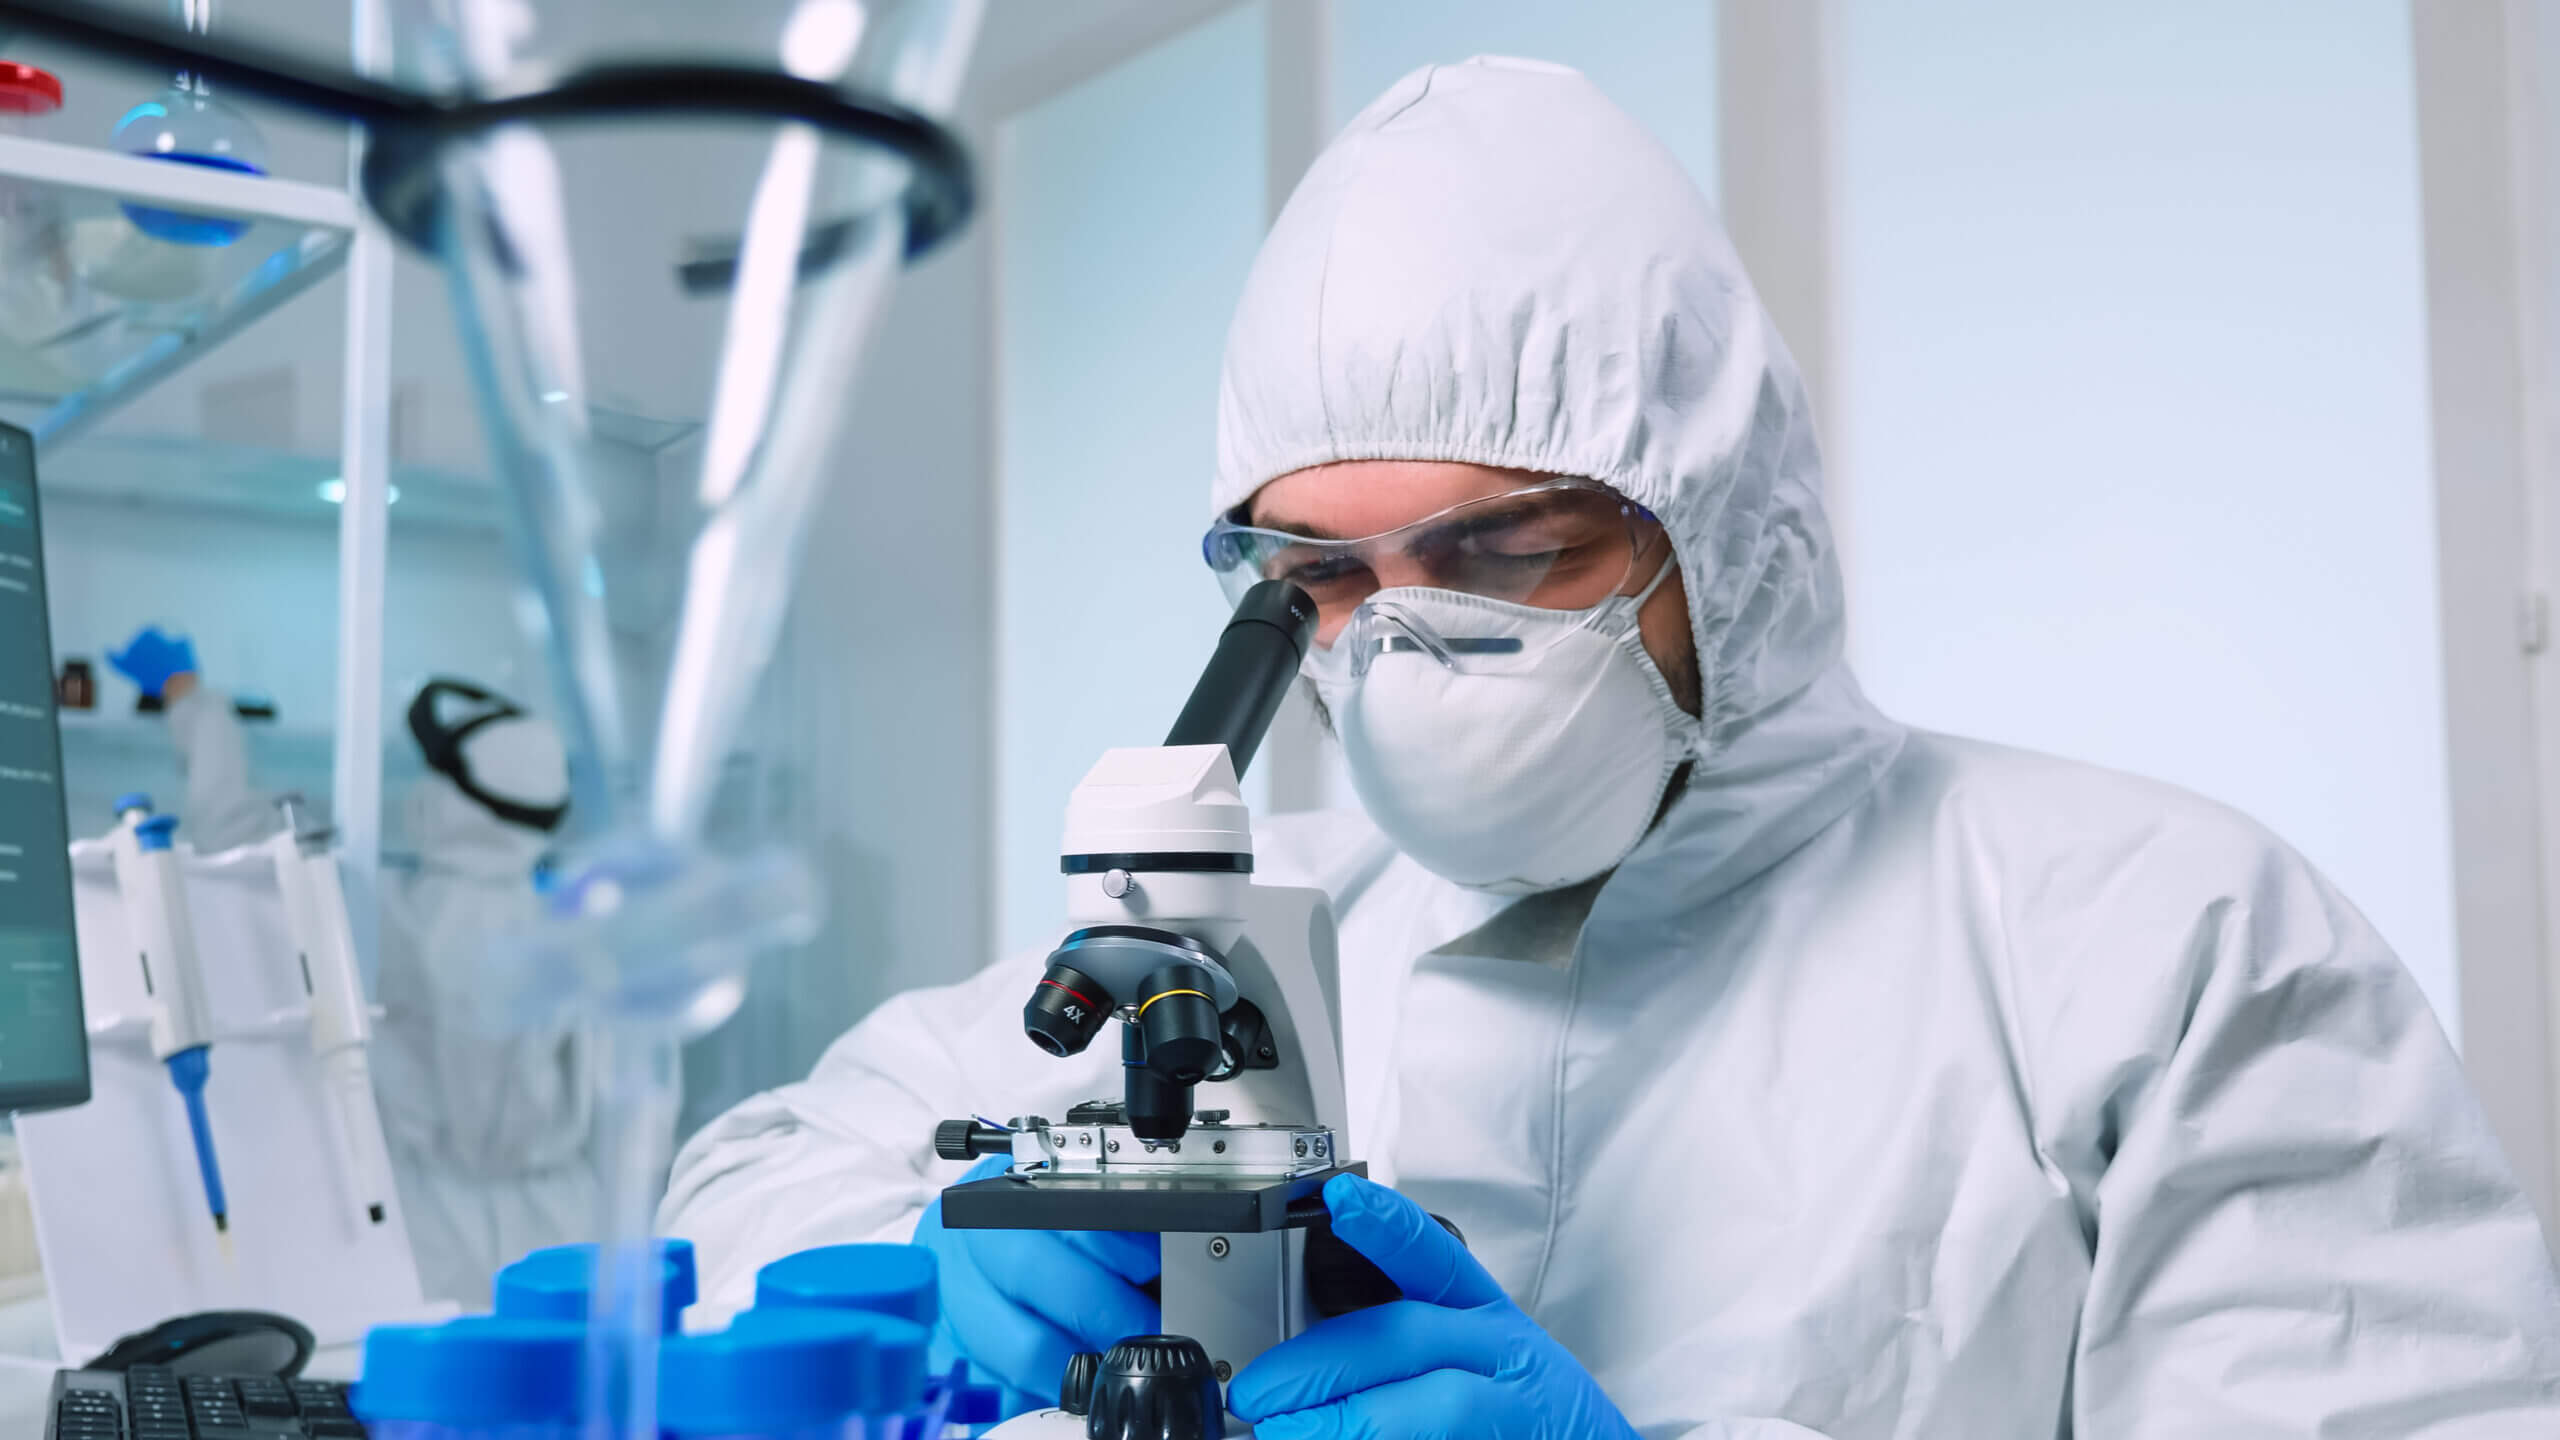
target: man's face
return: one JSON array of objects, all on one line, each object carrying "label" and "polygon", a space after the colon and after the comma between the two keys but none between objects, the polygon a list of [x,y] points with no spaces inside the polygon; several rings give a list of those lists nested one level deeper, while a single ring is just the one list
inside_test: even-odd
[{"label": "man's face", "polygon": [[[1505,494],[1555,477],[1465,463],[1428,461],[1345,461],[1296,471],[1269,482],[1248,502],[1247,519],[1256,526],[1324,539],[1349,539],[1384,534],[1466,502]],[[1700,678],[1684,583],[1676,567],[1639,612],[1640,639],[1680,705],[1693,716],[1700,712]],[[1373,557],[1372,565],[1379,588],[1430,584],[1430,576],[1418,563],[1405,570],[1392,552]],[[1621,593],[1636,593],[1651,581],[1664,553],[1657,543],[1628,574]]]}]

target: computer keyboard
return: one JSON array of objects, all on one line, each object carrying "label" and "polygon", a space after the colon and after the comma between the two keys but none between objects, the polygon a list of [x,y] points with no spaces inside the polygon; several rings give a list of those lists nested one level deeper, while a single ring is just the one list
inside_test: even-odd
[{"label": "computer keyboard", "polygon": [[57,1371],[46,1440],[293,1440],[361,1440],[367,1433],[348,1407],[346,1385],[337,1382],[267,1376],[182,1375],[165,1367],[139,1366],[127,1372],[76,1370]]}]

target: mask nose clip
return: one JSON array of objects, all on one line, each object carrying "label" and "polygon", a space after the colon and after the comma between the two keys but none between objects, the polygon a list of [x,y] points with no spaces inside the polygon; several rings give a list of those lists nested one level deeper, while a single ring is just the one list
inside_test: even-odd
[{"label": "mask nose clip", "polygon": [[1515,636],[1440,636],[1418,613],[1394,601],[1364,603],[1355,611],[1337,645],[1346,646],[1350,672],[1355,679],[1364,677],[1377,656],[1400,653],[1426,654],[1451,671],[1463,673],[1467,669],[1461,657],[1518,654],[1524,649],[1524,640]]}]

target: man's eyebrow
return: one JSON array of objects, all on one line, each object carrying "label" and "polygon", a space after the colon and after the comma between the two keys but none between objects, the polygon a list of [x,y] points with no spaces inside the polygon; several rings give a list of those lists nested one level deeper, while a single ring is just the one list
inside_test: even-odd
[{"label": "man's eyebrow", "polygon": [[1334,528],[1310,522],[1293,520],[1283,515],[1257,515],[1248,510],[1244,522],[1255,528],[1279,531],[1304,538],[1320,540],[1335,540],[1360,537],[1346,537]]}]

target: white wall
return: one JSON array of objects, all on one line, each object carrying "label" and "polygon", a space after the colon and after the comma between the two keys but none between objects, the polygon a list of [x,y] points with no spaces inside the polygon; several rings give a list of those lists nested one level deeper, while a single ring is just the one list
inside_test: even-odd
[{"label": "white wall", "polygon": [[2395,0],[2050,7],[2014,0],[1916,6],[1853,0],[1840,32],[1842,361],[1854,658],[1877,700],[1911,721],[2063,753],[2183,783],[2253,814],[2289,838],[2363,907],[2412,968],[2450,1030],[2455,1002],[2409,20]]},{"label": "white wall", "polygon": [[1208,523],[1218,364],[1228,316],[1263,230],[1263,14],[1251,3],[1200,25],[1011,120],[1003,129],[993,171],[999,280],[1000,494],[995,571],[998,594],[996,934],[1006,950],[1045,943],[1059,930],[1058,840],[1065,797],[1105,747],[1159,743],[1214,642],[1226,607],[1197,550]]}]

